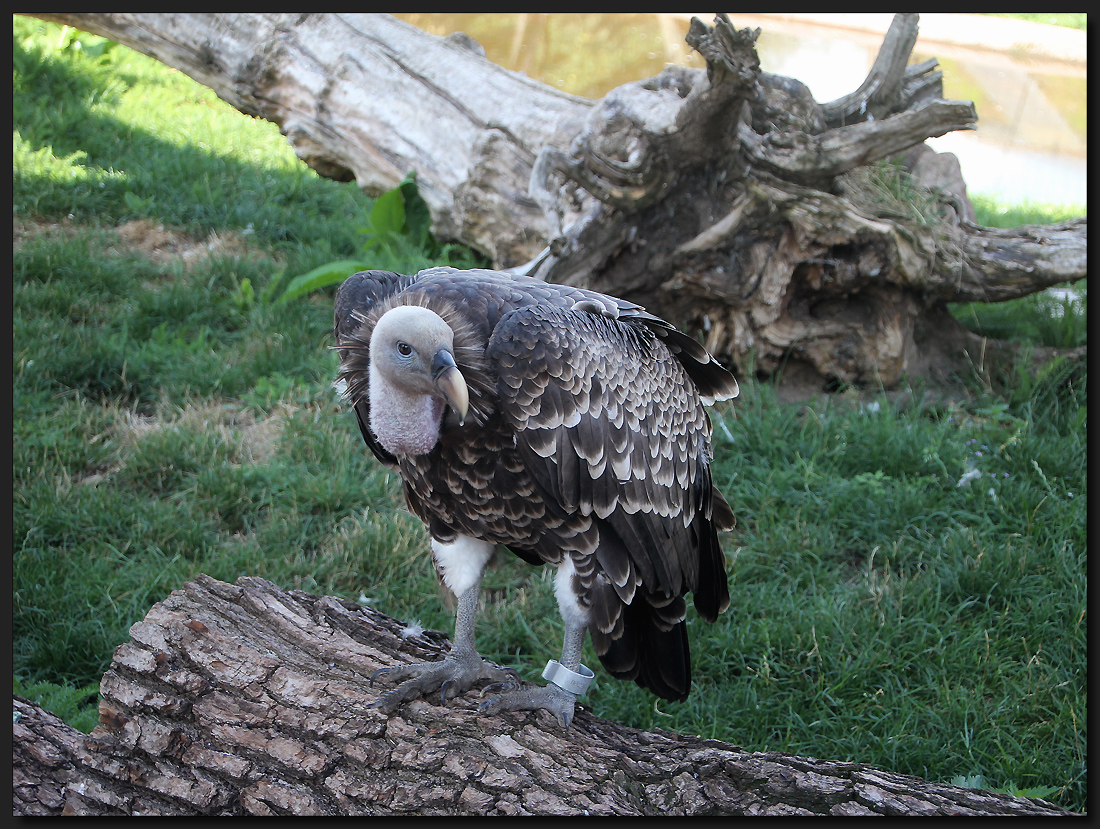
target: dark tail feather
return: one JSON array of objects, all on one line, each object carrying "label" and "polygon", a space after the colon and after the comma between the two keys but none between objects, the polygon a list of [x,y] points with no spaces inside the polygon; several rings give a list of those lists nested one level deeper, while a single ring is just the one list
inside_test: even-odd
[{"label": "dark tail feather", "polygon": [[676,597],[663,607],[655,607],[646,597],[636,596],[632,604],[623,608],[623,634],[616,640],[594,628],[590,629],[595,649],[606,670],[617,679],[632,680],[661,698],[676,701],[687,699],[690,690],[691,668],[689,644],[684,617],[686,608],[682,597]]},{"label": "dark tail feather", "polygon": [[712,521],[718,530],[730,530],[734,528],[736,524],[735,516],[732,509],[720,491],[712,487],[711,491],[712,503]]},{"label": "dark tail feather", "polygon": [[713,525],[697,518],[701,526],[702,533],[699,544],[699,580],[693,592],[693,603],[700,616],[708,622],[715,622],[719,615],[727,609],[730,603],[730,598],[725,563],[725,556]]}]

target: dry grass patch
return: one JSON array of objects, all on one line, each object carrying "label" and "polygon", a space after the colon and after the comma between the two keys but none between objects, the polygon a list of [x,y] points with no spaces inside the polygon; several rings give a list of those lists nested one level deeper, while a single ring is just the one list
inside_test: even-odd
[{"label": "dry grass patch", "polygon": [[[134,219],[108,231],[119,240],[104,252],[118,254],[139,253],[160,267],[178,263],[189,269],[211,256],[271,259],[267,254],[247,242],[240,233],[212,231],[204,237],[180,230],[167,228],[161,223],[146,219]],[[18,252],[25,242],[38,238],[57,239],[71,238],[89,229],[89,225],[77,224],[67,220],[54,220],[41,217],[27,218],[13,216],[13,252]]]}]

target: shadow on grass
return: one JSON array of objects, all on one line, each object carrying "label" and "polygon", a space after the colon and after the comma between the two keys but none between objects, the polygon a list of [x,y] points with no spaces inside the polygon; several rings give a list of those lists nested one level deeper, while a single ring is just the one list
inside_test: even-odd
[{"label": "shadow on grass", "polygon": [[[285,139],[255,133],[264,146],[252,149],[236,133],[184,136],[175,144],[110,114],[111,109],[121,106],[127,90],[139,79],[118,68],[105,56],[94,62],[85,56],[26,49],[16,36],[13,40],[13,128],[17,136],[13,172],[13,205],[16,215],[69,216],[76,220],[112,224],[135,218],[147,218],[191,231],[232,230],[253,234],[259,242],[309,244],[319,239],[331,240],[334,256],[352,255],[358,242],[355,231],[363,222],[370,200],[353,186],[324,180],[296,160],[287,146],[280,166],[272,166],[272,145]],[[219,107],[210,91],[195,84],[196,107]],[[193,114],[181,112],[180,130],[185,129]],[[256,128],[242,113],[242,132]],[[256,163],[233,156],[254,151]]]}]

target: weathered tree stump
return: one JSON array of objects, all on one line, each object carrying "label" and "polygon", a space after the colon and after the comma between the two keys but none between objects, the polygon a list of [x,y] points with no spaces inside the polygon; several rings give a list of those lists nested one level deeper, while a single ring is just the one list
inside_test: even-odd
[{"label": "weathered tree stump", "polygon": [[907,66],[917,34],[917,14],[897,14],[865,83],[836,102],[818,103],[800,81],[761,72],[754,45],[759,30],[738,30],[720,13],[711,27],[694,18],[686,40],[706,58],[707,70],[670,67],[656,77],[623,85],[596,102],[569,95],[492,64],[468,36],[438,38],[381,14],[152,14],[49,13],[36,15],[112,38],[184,71],[243,112],[277,123],[302,159],[323,175],[356,182],[377,194],[415,170],[438,237],[462,241],[490,256],[495,265],[604,291],[642,304],[695,335],[738,374],[802,376],[818,388],[847,384],[891,388],[912,377],[948,380],[992,355],[1013,350],[968,333],[947,311],[948,302],[1003,301],[1086,276],[1087,217],[1050,226],[995,230],[976,226],[955,157],[935,154],[922,143],[929,137],[974,127],[977,117],[972,103],[942,100],[942,78],[934,60]]},{"label": "weathered tree stump", "polygon": [[377,696],[368,679],[379,666],[443,658],[448,638],[436,631],[412,632],[385,614],[343,600],[281,589],[263,579],[243,577],[233,586],[202,575],[154,606],[119,649],[101,683],[100,726],[86,736],[23,699],[13,696],[13,813],[91,815],[458,815],[465,814],[628,815],[774,814],[879,815],[1070,814],[1043,801],[930,782],[865,766],[769,752],[748,752],[728,743],[659,731],[645,732],[604,721],[581,709],[567,730],[546,712],[479,715],[475,692],[440,705],[434,700],[415,701],[389,717],[365,705]]}]

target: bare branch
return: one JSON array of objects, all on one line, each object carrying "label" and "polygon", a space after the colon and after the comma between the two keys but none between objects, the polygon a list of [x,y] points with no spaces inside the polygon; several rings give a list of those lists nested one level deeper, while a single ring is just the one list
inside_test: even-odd
[{"label": "bare branch", "polygon": [[996,229],[964,224],[957,235],[948,236],[939,246],[937,268],[944,276],[941,296],[949,302],[999,302],[1028,295],[1039,289],[1082,279],[1087,276],[1087,219],[1082,218],[1045,226],[1029,225],[1011,229]]},{"label": "bare branch", "polygon": [[912,109],[891,116],[881,121],[872,120],[833,129],[820,135],[808,135],[799,131],[770,133],[759,137],[746,124],[741,127],[742,145],[754,164],[778,176],[803,184],[823,184],[846,172],[903,151],[931,137],[937,137],[952,131],[973,129],[978,117],[972,103],[935,100],[926,100]]},{"label": "bare branch", "polygon": [[823,106],[826,123],[831,127],[848,125],[866,120],[881,120],[904,107],[908,103],[902,98],[907,74],[907,64],[918,34],[918,15],[913,13],[895,15],[867,77],[857,90]]}]

